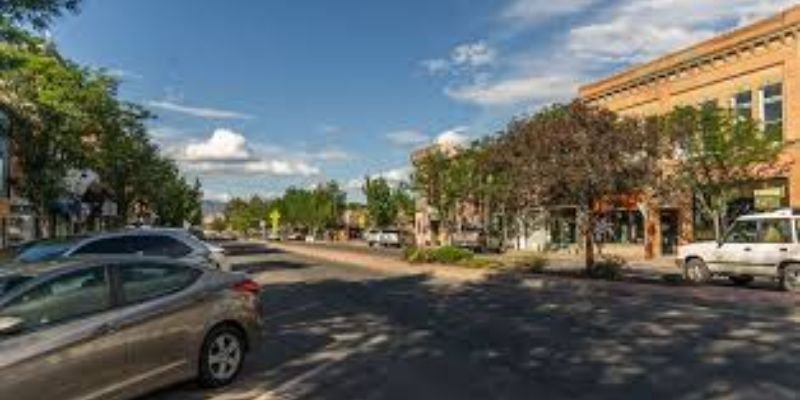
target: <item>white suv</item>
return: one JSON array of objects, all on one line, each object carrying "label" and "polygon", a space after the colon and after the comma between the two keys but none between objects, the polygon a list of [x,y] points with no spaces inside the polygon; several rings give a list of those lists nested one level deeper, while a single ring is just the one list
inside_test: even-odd
[{"label": "white suv", "polygon": [[749,283],[756,277],[767,277],[777,279],[786,291],[800,291],[800,245],[798,241],[798,229],[800,229],[800,215],[791,210],[781,210],[776,212],[750,215],[739,217],[720,242],[699,242],[679,247],[677,263],[683,268],[686,279],[694,283],[704,283],[713,276],[727,276],[736,284],[744,285]]}]

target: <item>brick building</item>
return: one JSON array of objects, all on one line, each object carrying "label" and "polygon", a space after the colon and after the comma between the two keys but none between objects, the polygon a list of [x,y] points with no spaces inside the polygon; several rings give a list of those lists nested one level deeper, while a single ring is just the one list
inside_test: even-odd
[{"label": "brick building", "polygon": [[[698,106],[713,102],[722,107],[729,107],[762,123],[772,132],[776,132],[786,144],[783,157],[796,161],[788,174],[761,181],[738,189],[741,198],[736,201],[745,209],[758,210],[789,206],[800,208],[800,145],[787,143],[800,140],[800,6],[795,6],[773,17],[719,36],[579,88],[580,97],[593,104],[605,107],[624,115],[643,116],[665,113],[677,106]],[[645,202],[633,202],[629,207],[615,210],[629,231],[645,232],[644,252],[648,257],[673,253],[677,242],[707,238],[709,231],[690,204],[661,204],[644,206]],[[646,217],[636,219],[636,212]]]}]

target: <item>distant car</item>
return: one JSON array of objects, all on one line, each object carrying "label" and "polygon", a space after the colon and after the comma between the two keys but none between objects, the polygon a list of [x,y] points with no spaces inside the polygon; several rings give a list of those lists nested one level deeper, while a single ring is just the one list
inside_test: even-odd
[{"label": "distant car", "polygon": [[407,242],[405,234],[400,229],[394,229],[389,228],[385,229],[371,229],[364,234],[364,238],[370,247],[378,246],[387,247],[401,247]]},{"label": "distant car", "polygon": [[279,233],[271,232],[267,234],[267,240],[272,241],[281,241],[282,239]]},{"label": "distant car", "polygon": [[302,234],[298,232],[291,232],[286,236],[287,240],[294,241],[301,241],[305,240],[305,235]]},{"label": "distant car", "polygon": [[14,260],[20,263],[32,263],[79,255],[108,254],[131,254],[147,256],[158,256],[197,262],[206,262],[220,269],[225,269],[229,268],[224,249],[199,240],[185,230],[166,228],[144,228],[140,229],[128,229],[116,232],[99,234],[92,236],[62,240],[58,239],[37,242],[21,251]]},{"label": "distant car", "polygon": [[798,236],[800,228],[800,214],[792,210],[781,210],[776,212],[756,214],[739,217],[730,228],[722,240],[718,242],[700,242],[678,247],[677,264],[683,269],[686,280],[695,283],[704,283],[714,276],[722,276],[727,277],[737,284],[748,284],[756,277],[764,277],[778,280],[783,288],[788,291],[800,291],[800,245]]},{"label": "distant car", "polygon": [[164,258],[93,257],[62,259],[54,262],[18,265],[12,268],[0,269],[0,398],[13,400],[100,398],[127,399],[137,397],[164,386],[194,378],[207,387],[224,386],[233,381],[239,372],[248,351],[258,344],[263,329],[258,285],[243,275],[218,271],[203,266]]}]

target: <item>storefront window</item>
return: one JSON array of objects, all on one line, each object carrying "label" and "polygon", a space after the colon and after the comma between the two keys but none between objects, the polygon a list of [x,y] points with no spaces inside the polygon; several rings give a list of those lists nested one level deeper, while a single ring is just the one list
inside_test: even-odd
[{"label": "storefront window", "polygon": [[551,243],[558,244],[573,244],[577,242],[577,211],[574,209],[558,209],[550,212],[550,225]]},{"label": "storefront window", "polygon": [[763,87],[761,92],[762,96],[762,120],[764,124],[765,132],[768,136],[776,141],[781,141],[783,134],[783,105],[782,84],[778,83]]},{"label": "storefront window", "polygon": [[602,240],[607,243],[634,244],[640,244],[644,243],[644,219],[640,211],[636,210],[615,210],[603,214],[600,218],[608,227],[607,231],[603,234]]}]

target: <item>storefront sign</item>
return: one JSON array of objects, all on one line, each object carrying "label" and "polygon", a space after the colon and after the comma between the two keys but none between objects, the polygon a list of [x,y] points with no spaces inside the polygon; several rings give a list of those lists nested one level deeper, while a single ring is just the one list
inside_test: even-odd
[{"label": "storefront sign", "polygon": [[783,187],[771,188],[754,190],[754,205],[757,210],[770,210],[780,208],[785,196]]}]

